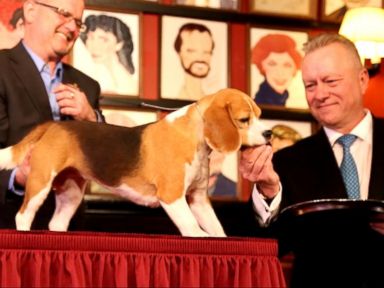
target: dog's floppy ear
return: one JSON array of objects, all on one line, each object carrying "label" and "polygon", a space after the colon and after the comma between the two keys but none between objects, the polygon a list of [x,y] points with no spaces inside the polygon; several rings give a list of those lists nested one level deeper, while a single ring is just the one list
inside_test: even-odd
[{"label": "dog's floppy ear", "polygon": [[205,111],[204,116],[204,136],[209,146],[213,149],[223,153],[235,151],[239,149],[241,144],[241,139],[238,131],[234,124],[230,114],[229,107],[226,103],[225,105],[212,105]]}]

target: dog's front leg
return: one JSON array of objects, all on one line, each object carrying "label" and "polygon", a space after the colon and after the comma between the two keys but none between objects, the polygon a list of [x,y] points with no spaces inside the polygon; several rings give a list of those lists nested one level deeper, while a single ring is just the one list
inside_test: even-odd
[{"label": "dog's front leg", "polygon": [[208,232],[210,236],[219,237],[227,237],[213,209],[209,199],[206,193],[206,189],[197,189],[190,194],[190,203],[189,205],[193,213],[199,224],[204,230]]},{"label": "dog's front leg", "polygon": [[169,204],[160,201],[161,205],[173,222],[177,227],[183,236],[196,237],[206,237],[210,235],[201,229],[192,212],[190,209],[185,197],[182,197]]}]

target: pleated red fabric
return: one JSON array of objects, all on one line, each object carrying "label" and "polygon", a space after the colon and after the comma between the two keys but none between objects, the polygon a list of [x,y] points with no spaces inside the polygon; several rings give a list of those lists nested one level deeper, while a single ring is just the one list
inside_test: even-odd
[{"label": "pleated red fabric", "polygon": [[152,235],[68,232],[63,233],[43,231],[23,232],[8,230],[0,230],[0,287],[165,287],[286,287],[281,265],[277,257],[277,241],[270,239],[262,239],[233,237],[223,238],[192,238],[169,235]]}]

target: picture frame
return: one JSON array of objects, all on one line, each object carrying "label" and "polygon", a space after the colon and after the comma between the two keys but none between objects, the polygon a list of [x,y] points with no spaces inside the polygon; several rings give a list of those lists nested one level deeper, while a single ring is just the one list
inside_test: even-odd
[{"label": "picture frame", "polygon": [[[125,109],[113,107],[106,106],[101,108],[106,121],[106,123],[116,125],[127,127],[132,127],[146,124],[157,121],[159,119],[159,115],[157,111],[152,110],[134,109]],[[103,187],[95,182],[91,181],[87,190],[86,193],[89,196],[96,196],[97,199],[104,198],[121,198],[113,194]]]},{"label": "picture frame", "polygon": [[331,0],[323,0],[322,3],[320,20],[325,22],[336,23],[341,23],[343,18],[345,14],[348,9],[352,9],[358,7],[377,7],[382,8],[384,0],[377,0],[355,1]]},{"label": "picture frame", "polygon": [[300,70],[303,54],[302,47],[308,40],[308,32],[297,30],[284,30],[256,27],[250,27],[249,34],[249,93],[255,100],[257,104],[266,108],[281,108],[301,110],[308,110],[308,106],[305,95],[305,91]]},{"label": "picture frame", "polygon": [[91,8],[93,9],[85,9],[83,16],[84,23],[87,28],[81,32],[79,37],[74,46],[72,53],[72,65],[96,80],[100,83],[102,95],[109,97],[138,97],[140,94],[141,57],[140,36],[140,15],[137,13],[131,13],[110,11]]},{"label": "picture frame", "polygon": [[308,0],[251,0],[249,10],[251,13],[264,14],[281,17],[287,17],[309,19],[313,19],[313,20],[317,18],[318,5],[318,1]]},{"label": "picture frame", "polygon": [[239,152],[234,152],[226,154],[221,153],[216,151],[212,151],[210,155],[210,171],[208,187],[208,194],[211,199],[218,200],[241,200],[242,192],[242,183],[238,167],[239,157]]},{"label": "picture frame", "polygon": [[198,7],[207,8],[222,9],[231,10],[235,10],[235,11],[239,10],[239,5],[240,0],[173,0],[173,3],[177,5],[181,5]]},{"label": "picture frame", "polygon": [[0,0],[0,40],[0,49],[6,49],[13,48],[22,38],[24,33],[23,28],[23,0]]},{"label": "picture frame", "polygon": [[[169,99],[189,100],[194,101],[199,99],[204,95],[216,92],[221,89],[228,87],[229,76],[228,43],[228,24],[224,22],[169,16],[162,16],[161,27],[161,41],[160,98]],[[184,66],[189,66],[189,73],[183,69],[182,61],[186,63]],[[184,29],[192,29],[192,31],[184,31]],[[212,40],[214,43],[214,47],[212,51]],[[182,33],[178,32],[183,27]],[[182,44],[184,39],[187,44]],[[201,32],[197,29],[204,29]],[[179,45],[175,46],[176,41]],[[175,50],[179,49],[180,53]]]},{"label": "picture frame", "polygon": [[136,109],[131,109],[111,107],[105,107],[101,109],[107,123],[126,127],[132,127],[147,124],[159,120],[159,115],[157,111],[150,110]]},{"label": "picture frame", "polygon": [[315,132],[313,122],[309,121],[301,121],[281,119],[261,119],[261,122],[266,126],[272,131],[271,145],[274,152],[276,152],[281,149],[294,144],[294,143],[311,135]]}]

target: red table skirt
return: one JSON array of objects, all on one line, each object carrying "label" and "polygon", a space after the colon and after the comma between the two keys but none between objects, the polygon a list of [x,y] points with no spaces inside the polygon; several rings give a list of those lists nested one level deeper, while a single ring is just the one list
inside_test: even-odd
[{"label": "red table skirt", "polygon": [[238,238],[190,238],[179,236],[71,232],[61,233],[40,231],[34,232],[24,232],[0,230],[0,287],[18,287],[22,286],[35,287],[221,287],[286,287],[281,265],[277,257],[277,241],[270,239]]}]

